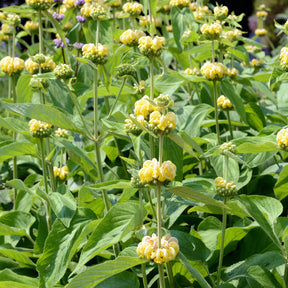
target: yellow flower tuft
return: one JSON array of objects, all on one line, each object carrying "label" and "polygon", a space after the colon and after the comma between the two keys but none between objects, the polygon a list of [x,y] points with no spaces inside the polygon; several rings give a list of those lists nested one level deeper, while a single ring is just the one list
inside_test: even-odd
[{"label": "yellow flower tuft", "polygon": [[0,66],[2,71],[7,74],[12,75],[16,74],[21,73],[25,66],[24,62],[25,61],[17,57],[11,58],[13,57],[7,56],[0,61]]},{"label": "yellow flower tuft", "polygon": [[55,178],[59,177],[61,181],[62,180],[66,180],[65,179],[68,174],[69,173],[68,168],[67,166],[62,166],[64,167],[60,168],[54,166],[53,168],[54,176]]},{"label": "yellow flower tuft", "polygon": [[278,146],[282,149],[286,151],[288,151],[288,129],[286,128],[284,128],[280,130],[277,134],[276,139]]},{"label": "yellow flower tuft", "polygon": [[143,9],[143,5],[137,2],[128,2],[124,4],[122,8],[124,12],[124,13],[128,13],[132,16],[137,16],[141,13]]},{"label": "yellow flower tuft", "polygon": [[150,57],[153,56],[157,57],[161,55],[163,49],[166,42],[166,41],[164,37],[155,36],[153,39],[149,36],[144,36],[140,38],[138,42],[139,45],[138,46],[140,50],[140,52],[146,56]]},{"label": "yellow flower tuft", "polygon": [[139,30],[133,30],[129,29],[127,30],[121,34],[120,39],[120,41],[124,44],[128,46],[138,46],[138,42],[141,37],[145,36],[145,33],[143,31]]},{"label": "yellow flower tuft", "polygon": [[105,64],[108,60],[109,48],[107,45],[103,45],[99,43],[97,47],[93,44],[91,43],[89,44],[85,44],[82,48],[83,58],[85,58],[91,61],[95,64],[101,64],[101,65]]},{"label": "yellow flower tuft", "polygon": [[148,101],[149,99],[149,98],[146,94],[144,97],[139,100],[135,102],[134,107],[134,113],[135,113],[137,117],[141,115],[146,119],[148,119],[150,114],[154,111],[155,111],[155,107]]},{"label": "yellow flower tuft", "polygon": [[201,28],[201,33],[207,38],[211,40],[213,40],[218,39],[222,31],[222,26],[218,23],[214,23],[212,24],[203,24]]},{"label": "yellow flower tuft", "polygon": [[229,42],[232,42],[237,36],[241,36],[242,34],[242,33],[239,29],[235,29],[233,30],[227,31],[224,36]]},{"label": "yellow flower tuft", "polygon": [[238,192],[237,191],[234,181],[231,181],[227,183],[227,181],[221,177],[217,177],[215,180],[216,191],[217,195],[221,196],[222,197],[232,197],[236,196]]},{"label": "yellow flower tuft", "polygon": [[188,68],[186,70],[185,68],[184,74],[187,75],[198,75],[199,73],[199,72],[198,68],[192,68],[194,69]]},{"label": "yellow flower tuft", "polygon": [[255,30],[255,35],[260,36],[258,37],[263,37],[267,35],[267,30],[264,28],[259,29],[261,28],[259,28]]},{"label": "yellow flower tuft", "polygon": [[42,121],[38,121],[38,120],[33,119],[29,121],[30,131],[30,132],[33,137],[42,138],[48,137],[51,135],[52,129],[52,125]]},{"label": "yellow flower tuft", "polygon": [[169,5],[171,6],[175,6],[181,9],[185,7],[188,7],[190,3],[190,1],[188,0],[170,0]]},{"label": "yellow flower tuft", "polygon": [[165,115],[162,115],[159,111],[155,111],[150,114],[149,125],[150,129],[154,131],[154,133],[163,134],[167,135],[167,134],[171,133],[171,131],[175,129],[176,125],[176,116],[173,112],[169,112]]},{"label": "yellow flower tuft", "polygon": [[280,64],[283,70],[284,69],[286,71],[288,71],[288,47],[283,47],[280,52]]},{"label": "yellow flower tuft", "polygon": [[34,33],[38,31],[39,27],[39,23],[37,22],[30,21],[26,21],[25,26],[24,24],[25,29],[26,29],[32,33]]},{"label": "yellow flower tuft", "polygon": [[151,185],[163,185],[174,179],[176,175],[176,166],[170,161],[164,161],[160,167],[160,164],[155,157],[151,160],[148,160],[144,162],[143,167],[139,172],[139,176],[142,183],[147,183]]},{"label": "yellow flower tuft", "polygon": [[228,13],[228,7],[226,6],[216,6],[214,9],[214,14],[216,19],[219,20],[223,20],[227,17]]},{"label": "yellow flower tuft", "polygon": [[227,110],[232,108],[233,106],[230,100],[228,99],[230,98],[228,98],[223,95],[222,94],[219,98],[218,96],[217,102],[217,106],[223,109],[223,110]]},{"label": "yellow flower tuft", "polygon": [[265,19],[268,15],[269,14],[265,11],[258,11],[256,15],[258,19],[259,18],[264,18]]},{"label": "yellow flower tuft", "polygon": [[36,10],[46,10],[50,8],[54,2],[53,0],[26,0],[26,4],[30,6],[32,8]]},{"label": "yellow flower tuft", "polygon": [[[53,60],[48,57],[45,57],[45,62],[41,64],[41,72],[44,73],[50,72],[54,70],[56,66],[56,65]],[[35,62],[30,58],[28,58],[25,62],[25,67],[28,72],[32,74],[35,74],[39,72],[39,64]]]},{"label": "yellow flower tuft", "polygon": [[250,63],[251,66],[257,68],[261,68],[263,64],[263,60],[261,59],[257,59],[255,58],[251,60]]},{"label": "yellow flower tuft", "polygon": [[204,76],[209,80],[220,80],[224,77],[227,72],[227,68],[221,63],[216,63],[206,62],[201,68],[201,72],[203,76]]},{"label": "yellow flower tuft", "polygon": [[138,244],[137,250],[136,250],[138,255],[142,258],[146,258],[148,260],[152,260],[156,263],[159,264],[166,263],[175,259],[179,251],[179,247],[178,240],[174,237],[172,237],[168,234],[162,237],[161,240],[161,245],[159,248],[159,240],[157,236],[153,233],[151,237],[147,236],[143,237],[142,241]]}]

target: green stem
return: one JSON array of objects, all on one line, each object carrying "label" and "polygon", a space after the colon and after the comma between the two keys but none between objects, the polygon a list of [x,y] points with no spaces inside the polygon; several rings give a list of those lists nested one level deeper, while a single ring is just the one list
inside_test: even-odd
[{"label": "green stem", "polygon": [[119,97],[122,91],[125,84],[127,78],[126,77],[124,78],[123,79],[120,89],[117,94],[116,98],[111,109],[110,110],[108,115],[108,119],[110,118],[112,113],[114,110],[117,103]]},{"label": "green stem", "polygon": [[212,40],[212,63],[216,62],[215,61],[215,53],[214,40]]},{"label": "green stem", "polygon": [[152,5],[151,0],[149,0],[148,3],[149,14],[150,28],[150,33],[152,37],[153,35],[152,36],[153,32],[152,34],[153,21],[153,16],[154,16],[152,12]]},{"label": "green stem", "polygon": [[[104,182],[104,177],[101,162],[100,148],[98,136],[98,70],[94,68],[94,81],[93,85],[94,103],[94,134],[95,150],[96,160],[99,176],[100,183]],[[106,213],[107,212],[108,212],[110,208],[110,206],[108,196],[106,190],[102,189],[102,195],[105,206]]]},{"label": "green stem", "polygon": [[150,205],[154,219],[157,219],[157,215],[152,201],[151,194],[151,192],[148,188],[148,192],[147,192]]},{"label": "green stem", "polygon": [[[45,190],[45,192],[48,198],[48,183],[47,178],[46,165],[45,158],[44,145],[43,138],[40,138],[40,144],[41,158],[42,162],[43,178]],[[50,231],[51,225],[50,221],[51,221],[50,213],[50,209],[48,201],[47,201],[45,206],[46,210],[47,223]]]},{"label": "green stem", "polygon": [[213,88],[214,100],[215,116],[216,127],[217,139],[217,145],[220,145],[221,141],[220,140],[220,131],[219,126],[218,115],[217,98],[217,85],[216,80],[213,80]]},{"label": "green stem", "polygon": [[97,18],[97,22],[96,35],[96,41],[95,39],[96,48],[97,48],[99,41],[99,34],[100,26],[99,28],[100,24],[100,20],[98,19]]},{"label": "green stem", "polygon": [[144,288],[148,288],[148,285],[146,271],[146,263],[142,263],[144,264],[141,264],[143,279],[143,284]]},{"label": "green stem", "polygon": [[[220,249],[219,262],[218,270],[217,275],[217,285],[219,285],[221,277],[222,264],[223,262],[224,248],[225,234],[227,222],[227,213],[226,208],[223,208],[222,223],[221,241]],[[224,197],[223,203],[226,204],[227,200],[227,199],[228,198]]]},{"label": "green stem", "polygon": [[284,274],[284,281],[287,288],[288,286],[288,269],[287,258],[286,260]]},{"label": "green stem", "polygon": [[39,54],[42,54],[43,52],[43,33],[42,29],[43,31],[42,22],[42,17],[41,12],[42,14],[41,9],[38,13],[39,27],[39,36],[38,34],[39,38]]},{"label": "green stem", "polygon": [[166,265],[166,269],[168,277],[169,284],[169,288],[174,288],[175,286],[173,275],[172,267],[171,262],[167,262]]},{"label": "green stem", "polygon": [[228,123],[230,134],[230,140],[233,140],[233,133],[231,121],[230,117],[229,110],[227,110],[227,117]]},{"label": "green stem", "polygon": [[161,248],[161,232],[162,224],[161,207],[161,186],[158,185],[156,189],[157,197],[157,228],[158,238],[159,244],[159,248]]},{"label": "green stem", "polygon": [[158,264],[159,280],[160,288],[165,288],[165,284],[164,273],[163,264]]},{"label": "green stem", "polygon": [[88,137],[88,139],[89,137],[91,141],[92,139],[93,141],[94,137],[90,132],[86,124],[86,122],[82,114],[77,98],[72,92],[69,87],[65,82],[64,80],[63,82],[67,89],[73,102],[74,106],[75,106],[78,113],[80,117],[84,127],[87,133]]},{"label": "green stem", "polygon": [[13,40],[12,45],[12,58],[16,57],[15,56],[15,52],[16,42],[16,27],[13,27],[13,35],[12,42]]},{"label": "green stem", "polygon": [[[11,76],[8,78],[11,78],[11,88],[13,100],[13,103],[16,104],[17,102],[16,88],[15,81],[15,76]],[[15,157],[13,157],[13,179],[17,179],[18,175],[17,166],[17,158]],[[17,190],[15,187],[14,190],[14,209],[16,205],[17,192]],[[13,131],[13,141],[16,142],[17,140],[17,132],[15,131]]]},{"label": "green stem", "polygon": [[[154,100],[154,59],[152,56],[150,64],[150,100]],[[152,160],[155,156],[154,142],[154,138],[150,135],[149,136],[150,150],[151,154],[151,158]]]}]

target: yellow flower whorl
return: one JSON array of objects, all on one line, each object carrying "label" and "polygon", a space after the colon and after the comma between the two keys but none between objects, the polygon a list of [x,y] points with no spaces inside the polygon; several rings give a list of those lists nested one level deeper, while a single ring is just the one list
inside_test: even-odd
[{"label": "yellow flower whorl", "polygon": [[213,40],[218,39],[222,31],[222,26],[218,23],[214,23],[212,24],[203,24],[201,28],[201,33],[207,38],[211,40]]},{"label": "yellow flower whorl", "polygon": [[26,0],[26,4],[30,6],[32,8],[36,10],[46,10],[50,8],[54,2],[53,0]]},{"label": "yellow flower whorl", "polygon": [[230,98],[228,98],[223,95],[222,94],[219,98],[218,96],[217,102],[217,106],[223,109],[224,110],[228,110],[232,108],[233,106],[230,100],[228,99]]},{"label": "yellow flower whorl", "polygon": [[91,61],[95,64],[101,64],[101,65],[105,64],[108,60],[109,48],[107,45],[103,45],[99,43],[97,47],[92,43],[88,44],[85,44],[82,48],[83,58],[85,58]]},{"label": "yellow flower whorl", "polygon": [[143,5],[137,2],[128,2],[124,4],[122,8],[125,13],[128,13],[132,16],[137,16],[141,13],[143,9]]},{"label": "yellow flower whorl", "polygon": [[13,57],[7,56],[0,61],[0,66],[2,71],[7,74],[12,75],[16,74],[21,73],[25,66],[24,62],[25,61],[17,57],[11,58]]},{"label": "yellow flower whorl", "polygon": [[288,71],[288,47],[283,47],[280,52],[280,64],[283,70],[284,69],[286,71]]},{"label": "yellow flower whorl", "polygon": [[[53,60],[48,57],[45,57],[45,62],[41,64],[41,72],[43,73],[47,73],[52,71],[55,69],[56,65]],[[39,72],[39,64],[35,62],[30,58],[28,58],[25,62],[25,67],[28,72],[32,74],[35,74]]]},{"label": "yellow flower whorl", "polygon": [[276,139],[278,146],[282,149],[286,151],[288,151],[288,129],[286,128],[282,129],[277,133]]},{"label": "yellow flower whorl", "polygon": [[170,7],[175,6],[181,9],[185,7],[188,7],[190,3],[190,1],[188,0],[170,0],[169,5],[172,6]]},{"label": "yellow flower whorl", "polygon": [[255,30],[255,35],[260,36],[258,37],[263,37],[267,35],[267,30],[264,28],[259,29],[261,28],[259,28]]},{"label": "yellow flower whorl", "polygon": [[38,121],[38,120],[33,119],[29,121],[30,132],[33,137],[42,138],[48,137],[51,135],[52,129],[52,125],[42,121]]},{"label": "yellow flower whorl", "polygon": [[201,71],[202,75],[206,77],[209,80],[220,80],[224,77],[227,72],[227,68],[221,63],[212,63],[208,61],[201,67]]},{"label": "yellow flower whorl", "polygon": [[120,39],[120,41],[124,44],[128,46],[137,46],[138,44],[139,39],[144,36],[145,36],[145,33],[143,31],[139,30],[133,30],[129,29],[127,30],[121,34]]},{"label": "yellow flower whorl", "polygon": [[163,37],[155,36],[153,39],[149,36],[144,36],[140,38],[138,42],[138,46],[142,54],[148,57],[153,57],[153,56],[157,57],[161,55],[163,49],[166,42],[165,38]]}]

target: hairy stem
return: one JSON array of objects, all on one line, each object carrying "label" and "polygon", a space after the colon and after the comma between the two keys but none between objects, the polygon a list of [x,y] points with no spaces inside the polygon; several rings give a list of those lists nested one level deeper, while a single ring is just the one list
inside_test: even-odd
[{"label": "hairy stem", "polygon": [[214,100],[215,116],[216,127],[217,141],[217,145],[220,145],[221,141],[220,140],[220,132],[219,125],[218,114],[217,97],[217,84],[215,79],[213,82],[213,90]]}]

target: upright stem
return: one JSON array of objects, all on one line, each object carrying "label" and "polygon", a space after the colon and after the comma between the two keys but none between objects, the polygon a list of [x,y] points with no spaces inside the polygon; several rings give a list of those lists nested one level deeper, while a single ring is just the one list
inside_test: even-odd
[{"label": "upright stem", "polygon": [[142,263],[144,264],[141,264],[143,279],[143,284],[144,288],[148,288],[148,285],[146,271],[146,263]]},{"label": "upright stem", "polygon": [[38,13],[39,27],[39,54],[42,54],[43,52],[43,34],[42,29],[43,31],[42,26],[42,17],[41,12],[42,14],[41,9]]},{"label": "upright stem", "polygon": [[13,30],[13,35],[12,42],[13,40],[12,47],[12,58],[16,57],[15,56],[15,52],[16,42],[16,27],[14,27]]},{"label": "upright stem", "polygon": [[[94,132],[95,150],[96,160],[99,176],[100,183],[104,182],[104,177],[101,162],[100,148],[98,136],[98,70],[94,68],[94,81],[93,85],[94,99]],[[108,197],[106,190],[102,189],[102,195],[105,206],[106,213],[107,212],[108,212],[110,208]]]},{"label": "upright stem", "polygon": [[110,118],[112,113],[114,110],[117,103],[118,99],[119,98],[125,84],[127,78],[125,76],[125,79],[124,77],[119,91],[118,92],[118,93],[112,107],[109,112],[108,116],[108,120]]},{"label": "upright stem", "polygon": [[[43,138],[39,138],[40,142],[41,158],[42,162],[43,178],[45,190],[45,192],[48,198],[48,183],[47,179],[46,164],[45,160],[44,143]],[[50,220],[51,222],[50,211],[50,207],[48,201],[47,202],[45,206],[46,210],[47,223],[48,223],[49,230],[51,226]]]},{"label": "upright stem", "polygon": [[[227,213],[226,208],[223,208],[222,223],[221,241],[220,252],[219,259],[219,263],[217,275],[217,285],[219,285],[221,276],[222,265],[224,252],[225,233],[226,229],[227,221]],[[226,204],[227,200],[227,199],[228,198],[224,197],[223,203]]]},{"label": "upright stem", "polygon": [[217,139],[217,145],[220,145],[221,141],[220,140],[220,131],[219,126],[218,115],[217,98],[217,85],[216,80],[213,80],[213,88],[214,100],[215,116],[216,127]]},{"label": "upright stem", "polygon": [[97,19],[97,23],[96,34],[96,41],[95,39],[96,48],[97,48],[99,41],[99,34],[100,26],[99,28],[100,24],[100,20]]},{"label": "upright stem", "polygon": [[[154,100],[154,59],[152,56],[150,64],[150,100]],[[149,134],[149,139],[151,155],[151,159],[153,159],[155,156],[154,142],[154,138],[150,135]]]},{"label": "upright stem", "polygon": [[233,140],[233,133],[231,121],[230,117],[229,110],[225,111],[227,112],[227,117],[228,123],[230,134],[230,140]]},{"label": "upright stem", "polygon": [[174,288],[175,286],[173,275],[172,267],[171,262],[167,262],[166,265],[167,272],[169,284],[170,285],[169,288]]},{"label": "upright stem", "polygon": [[[11,80],[12,91],[13,103],[17,103],[17,99],[15,83],[15,76],[10,76]],[[17,157],[13,157],[13,179],[17,179],[18,175],[17,170]],[[17,190],[18,189],[14,188],[14,207],[16,207]],[[13,141],[16,142],[17,140],[17,132],[15,131],[13,131]]]},{"label": "upright stem", "polygon": [[215,53],[214,40],[212,40],[212,63],[216,62],[215,61]]}]

